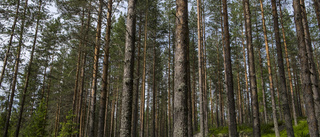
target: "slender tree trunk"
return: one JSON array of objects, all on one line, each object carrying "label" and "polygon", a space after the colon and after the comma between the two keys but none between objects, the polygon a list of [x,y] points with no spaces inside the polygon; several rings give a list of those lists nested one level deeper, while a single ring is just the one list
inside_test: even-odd
[{"label": "slender tree trunk", "polygon": [[293,128],[292,123],[292,119],[290,114],[290,110],[287,97],[287,92],[285,75],[284,68],[282,52],[280,37],[279,32],[278,15],[277,13],[276,0],[272,0],[272,9],[274,25],[274,29],[276,42],[277,55],[278,59],[278,64],[280,80],[280,86],[281,88],[280,93],[281,91],[282,108],[284,113],[285,123],[287,131],[288,136],[294,136]]},{"label": "slender tree trunk", "polygon": [[227,1],[228,0],[222,0],[223,8],[223,14],[224,20],[223,19],[224,28],[224,37],[225,49],[225,53],[224,57],[225,59],[225,63],[224,61],[226,68],[225,66],[226,84],[226,88],[228,96],[228,109],[229,115],[228,113],[229,119],[229,124],[228,122],[229,130],[229,136],[234,137],[238,137],[237,130],[236,116],[235,107],[233,83],[233,78],[231,61],[231,57],[230,40],[229,31],[228,20]]},{"label": "slender tree trunk", "polygon": [[133,99],[132,108],[133,106],[132,115],[132,124],[131,129],[132,127],[131,137],[136,137],[137,135],[138,118],[138,101],[139,93],[140,77],[140,55],[141,47],[140,49],[141,37],[141,19],[140,17],[139,27],[138,46],[137,65],[136,73],[137,73],[136,83],[135,87],[136,89],[133,94]]},{"label": "slender tree trunk", "polygon": [[[148,20],[148,10],[146,7],[145,12],[145,16],[144,33],[144,45],[143,64],[143,68],[142,85],[141,97],[140,110],[140,137],[144,137],[144,117],[145,101],[145,90],[146,68],[146,60],[147,52],[146,54],[147,48],[147,36]],[[146,1],[146,5],[148,5],[148,0]]]},{"label": "slender tree trunk", "polygon": [[[245,101],[247,104],[247,112],[245,113],[248,113],[243,115],[246,115],[246,118],[249,123],[250,123],[251,115],[250,105],[249,94],[250,93],[249,88],[248,76],[247,71],[247,64],[246,53],[245,49],[246,45],[245,45],[243,37],[244,37],[243,30],[244,29],[240,29],[242,30],[242,41],[243,57],[244,67],[245,71],[244,69],[245,77],[246,93],[246,101]],[[243,26],[242,24],[241,27]],[[246,29],[245,31],[247,31]]]},{"label": "slender tree trunk", "polygon": [[294,121],[295,126],[296,125],[298,124],[297,119],[296,109],[294,99],[293,86],[292,82],[291,69],[289,60],[288,56],[288,52],[287,47],[286,40],[284,27],[282,17],[281,2],[280,3],[279,9],[280,13],[280,20],[282,31],[283,40],[285,52],[286,63],[287,65],[288,77],[290,89],[291,97],[291,102]]},{"label": "slender tree trunk", "polygon": [[244,0],[245,14],[246,25],[247,35],[246,33],[247,41],[247,45],[249,65],[249,71],[250,83],[251,91],[252,95],[251,95],[253,115],[253,135],[259,137],[257,136],[261,136],[260,129],[259,110],[258,100],[257,89],[256,77],[255,70],[254,54],[252,40],[251,20],[251,16],[250,9],[249,0]]},{"label": "slender tree trunk", "polygon": [[202,57],[201,59],[202,51],[201,45],[202,41],[202,37],[201,32],[202,31],[201,24],[201,19],[202,21],[201,14],[201,0],[197,0],[197,16],[198,36],[198,61],[199,77],[199,81],[200,103],[200,132],[201,136],[205,136],[205,132],[204,111],[204,107],[203,92],[203,88],[202,86],[203,84],[202,79],[203,81],[202,74]]},{"label": "slender tree trunk", "polygon": [[153,93],[152,96],[153,94],[152,102],[153,100],[152,105],[152,137],[156,137],[156,120],[157,122],[156,115],[156,89],[155,76],[156,78],[155,73],[155,64],[156,60],[155,57],[156,59],[155,46],[155,42],[153,45],[153,67],[152,71],[153,75],[152,80],[152,87],[153,85],[152,89]]},{"label": "slender tree trunk", "polygon": [[265,87],[263,75],[263,67],[262,62],[261,53],[260,49],[258,49],[259,59],[260,72],[261,80],[262,89],[263,103],[264,113],[263,111],[265,123],[268,123],[267,111],[266,98]]},{"label": "slender tree trunk", "polygon": [[175,74],[174,72],[175,77],[174,82],[175,80],[175,88],[174,95],[175,93],[174,100],[175,103],[174,108],[174,112],[175,116],[174,121],[174,131],[173,136],[176,137],[187,137],[188,135],[188,106],[187,108],[188,102],[187,104],[188,99],[187,98],[188,94],[187,69],[187,51],[189,44],[188,21],[188,4],[187,0],[177,0],[176,3],[177,10],[176,11],[176,33],[175,31],[176,36],[175,59]]},{"label": "slender tree trunk", "polygon": [[171,73],[170,75],[171,69],[170,70],[171,56],[171,34],[170,30],[171,32],[170,16],[168,16],[169,20],[168,23],[169,21],[169,27],[168,31],[169,35],[168,42],[168,137],[171,137],[172,135],[172,129],[171,122],[172,124],[171,119],[172,121],[171,116],[172,118],[171,109],[171,86],[170,82],[171,78],[170,80]]},{"label": "slender tree trunk", "polygon": [[17,3],[15,14],[14,20],[13,23],[11,30],[11,32],[8,46],[6,51],[5,56],[3,63],[3,66],[0,77],[0,89],[1,87],[1,86],[4,76],[6,68],[8,56],[9,56],[11,47],[12,45],[13,38],[15,33],[14,34],[15,30],[15,29],[19,15],[20,0],[18,0]]},{"label": "slender tree trunk", "polygon": [[127,30],[126,37],[125,51],[124,70],[123,83],[122,104],[121,124],[120,133],[120,137],[127,137],[131,135],[131,129],[132,111],[132,107],[133,97],[132,99],[133,93],[133,82],[134,62],[135,41],[135,35],[136,27],[135,29],[136,19],[136,15],[135,8],[136,0],[129,0],[128,3],[128,10],[127,15],[128,13],[127,19],[126,32]]},{"label": "slender tree trunk", "polygon": [[110,41],[111,25],[112,5],[113,1],[112,0],[108,0],[108,4],[107,23],[105,39],[104,54],[104,55],[102,81],[102,89],[100,103],[99,117],[98,126],[98,137],[102,137],[105,136],[104,133],[104,126],[106,121],[105,117],[105,113],[107,113],[106,109],[107,105],[106,106],[107,99],[106,97],[108,93],[107,88],[108,83],[108,79],[109,58],[109,51],[110,45],[109,47]]},{"label": "slender tree trunk", "polygon": [[[304,0],[300,0],[300,5],[302,13],[302,21],[304,32],[304,36],[306,48],[307,52],[309,69],[310,73],[310,77],[312,86],[313,95],[315,106],[314,104],[315,114],[318,122],[318,126],[320,125],[320,100],[319,89],[319,85],[318,87],[319,82],[318,78],[315,64],[314,59],[313,52],[310,35],[308,22],[307,17],[306,9],[305,8],[305,4]],[[319,129],[320,131],[320,127],[318,127],[318,131]]]},{"label": "slender tree trunk", "polygon": [[[17,76],[19,71],[20,58],[22,45],[23,45],[23,37],[25,21],[27,7],[28,5],[28,0],[25,0],[25,3],[23,13],[21,25],[20,35],[19,40],[17,52],[14,69],[14,76],[13,78],[10,99],[9,106],[6,118],[5,129],[4,127],[4,132],[3,136],[6,137],[8,136],[9,125],[11,114],[12,107],[13,105],[13,101],[15,93],[17,80]],[[15,133],[18,134],[20,133]]]},{"label": "slender tree trunk", "polygon": [[[193,75],[192,77],[193,79],[193,84],[192,88],[193,86],[192,93],[192,102],[193,108],[192,112],[193,120],[194,124],[193,122],[194,127],[193,125],[193,130],[196,131],[198,130],[198,125],[197,121],[198,123],[197,116],[197,110],[196,103],[197,105],[196,85],[196,59],[195,55],[196,57],[196,52],[192,52],[194,53],[192,54],[193,66],[193,73],[192,71]],[[196,49],[195,45],[194,36],[192,41],[193,47],[193,51]]]},{"label": "slender tree trunk", "polygon": [[277,114],[276,110],[276,106],[274,94],[273,80],[272,73],[270,57],[269,50],[268,39],[266,27],[265,22],[264,13],[263,4],[262,0],[260,0],[260,4],[262,20],[264,36],[265,41],[265,45],[267,57],[267,63],[269,78],[269,86],[271,94],[272,111],[272,115],[273,119],[275,133],[276,137],[280,137],[279,129],[278,124]]},{"label": "slender tree trunk", "polygon": [[238,120],[238,124],[242,124],[243,122],[242,110],[241,106],[242,102],[241,104],[242,100],[241,86],[240,83],[240,74],[239,69],[240,67],[238,62],[237,68],[238,66],[237,75],[237,79],[238,93],[238,111],[239,115]]},{"label": "slender tree trunk", "polygon": [[101,31],[102,13],[103,1],[101,0],[99,0],[99,6],[98,17],[97,28],[95,44],[94,57],[93,75],[91,91],[91,101],[90,108],[89,131],[89,137],[94,137],[95,123],[94,125],[95,120],[96,106],[96,100],[97,82],[97,76],[99,66],[98,68],[99,57],[100,43]]},{"label": "slender tree trunk", "polygon": [[[188,42],[188,46],[186,48],[186,58],[187,62],[186,60],[187,74],[186,73],[187,77],[187,85],[188,89],[187,96],[187,103],[188,113],[187,111],[188,117],[188,137],[193,137],[193,132],[192,115],[192,105],[191,94],[192,96],[191,87],[191,83],[190,74],[191,76],[190,69],[190,55],[189,40]],[[189,39],[189,35],[188,36],[188,41]],[[187,32],[189,33],[189,31]]]},{"label": "slender tree trunk", "polygon": [[315,112],[314,106],[314,102],[312,90],[312,85],[310,75],[311,77],[310,70],[308,64],[308,54],[305,41],[303,24],[302,19],[303,21],[303,17],[301,14],[302,12],[300,8],[300,0],[293,0],[294,16],[295,17],[296,31],[298,39],[299,53],[301,60],[300,59],[301,67],[301,73],[302,77],[301,80],[303,85],[304,97],[306,105],[306,110],[309,132],[310,136],[314,137],[319,136],[318,125]]},{"label": "slender tree trunk", "polygon": [[217,47],[217,51],[218,51],[217,55],[217,59],[218,63],[217,61],[218,66],[217,64],[218,72],[218,83],[219,99],[219,104],[220,112],[219,110],[220,114],[219,113],[220,117],[220,126],[224,126],[223,117],[223,104],[222,106],[223,102],[222,104],[223,100],[222,94],[223,90],[222,92],[222,87],[220,73],[220,66],[221,68],[220,63],[220,56],[219,56],[220,54],[218,45],[215,47]]},{"label": "slender tree trunk", "polygon": [[33,42],[32,50],[30,54],[30,58],[28,66],[28,70],[26,76],[24,85],[23,92],[20,109],[18,122],[16,126],[15,136],[18,137],[19,135],[20,126],[22,119],[24,108],[26,95],[29,84],[29,78],[32,70],[31,69],[32,64],[33,60],[34,50],[35,52],[35,47],[37,39],[38,29],[40,19],[40,15],[42,4],[42,0],[40,0],[39,3],[38,16],[36,26],[35,34]]}]

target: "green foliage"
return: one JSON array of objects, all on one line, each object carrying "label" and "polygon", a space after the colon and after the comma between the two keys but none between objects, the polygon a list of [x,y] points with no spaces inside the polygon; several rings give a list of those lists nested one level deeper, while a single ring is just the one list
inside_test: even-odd
[{"label": "green foliage", "polygon": [[36,111],[32,116],[30,124],[26,126],[25,133],[27,137],[44,136],[48,135],[48,134],[45,128],[47,124],[46,119],[46,115],[47,111],[45,104],[45,100],[43,99],[40,103],[40,104]]},{"label": "green foliage", "polygon": [[75,128],[77,124],[73,122],[73,119],[75,116],[72,111],[71,109],[68,113],[67,117],[66,115],[66,119],[67,121],[66,122],[62,122],[60,123],[61,127],[62,127],[60,132],[59,133],[59,137],[63,137],[75,135],[77,132],[78,134],[78,131],[73,129],[74,126]]}]

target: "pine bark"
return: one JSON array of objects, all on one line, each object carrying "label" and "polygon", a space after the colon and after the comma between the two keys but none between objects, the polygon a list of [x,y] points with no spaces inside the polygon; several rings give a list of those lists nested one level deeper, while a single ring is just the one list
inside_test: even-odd
[{"label": "pine bark", "polygon": [[271,65],[269,49],[268,40],[267,32],[265,22],[264,13],[263,4],[262,0],[260,0],[261,15],[262,17],[263,30],[265,42],[265,45],[267,57],[267,63],[269,78],[269,86],[271,94],[272,112],[273,121],[275,133],[276,137],[280,137],[279,129],[278,124],[277,113],[275,99],[274,94],[273,79]]},{"label": "pine bark", "polygon": [[135,8],[136,0],[129,0],[128,2],[128,6],[126,32],[125,56],[124,63],[123,87],[122,100],[122,109],[121,120],[120,137],[127,137],[131,135],[131,128],[132,112],[133,92],[133,82],[134,62],[135,41],[135,33],[136,29],[135,27],[136,21],[136,17]]},{"label": "pine bark", "polygon": [[229,119],[228,123],[229,129],[229,136],[234,137],[238,137],[237,130],[236,116],[235,107],[233,83],[233,78],[231,61],[231,57],[230,40],[229,32],[228,17],[227,4],[227,0],[222,0],[223,8],[223,13],[224,21],[223,19],[224,29],[224,37],[225,49],[225,53],[224,57],[225,59],[225,63],[224,61],[226,68],[225,72],[226,78],[226,88],[228,96],[228,109],[229,109],[228,113]]},{"label": "pine bark", "polygon": [[249,1],[250,0],[244,0],[245,13],[246,29],[247,44],[249,67],[250,86],[251,90],[252,109],[253,117],[253,136],[261,136],[260,129],[259,110],[258,100],[257,87],[256,77],[255,70],[254,54],[252,40],[251,18],[251,17]]},{"label": "pine bark", "polygon": [[187,73],[187,49],[189,45],[188,22],[188,4],[187,0],[177,0],[176,3],[177,10],[176,11],[176,30],[175,34],[176,38],[175,55],[175,74],[174,72],[175,77],[174,82],[175,80],[174,103],[175,101],[174,110],[174,115],[175,113],[174,122],[174,129],[173,136],[178,137],[187,137],[188,135],[188,109],[187,104],[188,106],[187,99],[188,90]]},{"label": "pine bark", "polygon": [[318,26],[320,30],[320,7],[319,0],[313,0],[313,3],[315,10],[318,23]]},{"label": "pine bark", "polygon": [[297,118],[296,106],[294,101],[295,101],[294,97],[293,88],[291,72],[291,70],[288,54],[287,45],[286,40],[284,27],[282,18],[283,16],[282,17],[281,3],[279,7],[280,16],[280,20],[282,32],[283,42],[285,51],[286,65],[287,65],[288,77],[290,89],[291,101],[293,116],[294,120],[294,124],[297,125],[298,125]]},{"label": "pine bark", "polygon": [[103,66],[102,83],[102,87],[100,103],[99,117],[98,126],[98,137],[102,137],[105,136],[104,133],[104,123],[106,122],[105,117],[105,113],[107,113],[106,109],[107,105],[106,106],[107,99],[106,97],[108,93],[107,91],[108,79],[109,58],[109,51],[110,45],[109,47],[110,42],[111,30],[111,25],[112,5],[112,0],[108,0],[108,7],[107,20],[107,24],[105,38],[104,54]]},{"label": "pine bark", "polygon": [[302,11],[300,7],[300,0],[293,0],[294,15],[295,19],[296,31],[298,39],[299,53],[301,60],[300,59],[301,69],[301,73],[302,79],[301,77],[302,84],[302,88],[304,92],[304,97],[306,108],[307,122],[308,120],[309,135],[313,137],[319,136],[318,125],[315,112],[314,105],[314,101],[313,97],[312,88],[310,69],[308,65],[308,53],[306,47],[304,32],[303,21],[302,23],[303,18],[302,14],[301,16]]},{"label": "pine bark", "polygon": [[285,123],[287,131],[288,136],[294,136],[293,128],[292,123],[292,119],[290,114],[290,110],[288,102],[287,93],[286,81],[284,67],[283,59],[282,50],[279,32],[278,15],[277,11],[276,0],[272,0],[272,8],[273,20],[275,36],[276,43],[277,55],[278,68],[280,79],[280,89],[282,104],[283,114],[284,112]]}]

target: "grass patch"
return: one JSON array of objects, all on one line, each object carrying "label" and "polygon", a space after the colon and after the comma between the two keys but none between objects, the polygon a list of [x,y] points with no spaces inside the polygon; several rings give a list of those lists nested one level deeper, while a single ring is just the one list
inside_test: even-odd
[{"label": "grass patch", "polygon": [[[309,137],[308,123],[307,122],[305,118],[299,118],[298,121],[298,125],[293,127],[295,136],[300,137]],[[270,124],[262,124],[260,128],[261,128],[261,136],[264,137],[275,137],[274,128],[273,130],[274,126],[273,123],[268,123]],[[228,135],[228,127],[221,127],[217,128],[213,128],[209,129],[209,136],[215,135],[214,136],[224,135]],[[252,135],[253,129],[252,130],[252,125],[243,124],[238,126],[237,129],[240,135],[241,134]],[[280,136],[283,137],[287,137],[287,133],[285,127],[284,130],[280,131]],[[283,121],[279,121],[279,127],[284,125]]]}]

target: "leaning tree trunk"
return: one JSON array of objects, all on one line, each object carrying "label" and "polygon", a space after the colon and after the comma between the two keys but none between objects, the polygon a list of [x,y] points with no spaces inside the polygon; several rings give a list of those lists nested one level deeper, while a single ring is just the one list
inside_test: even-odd
[{"label": "leaning tree trunk", "polygon": [[224,29],[224,35],[225,51],[225,55],[224,55],[226,68],[225,72],[226,78],[226,87],[228,98],[228,109],[229,109],[228,113],[229,119],[228,123],[229,129],[229,136],[233,137],[237,137],[238,136],[237,129],[236,117],[235,106],[234,96],[233,85],[233,78],[231,61],[231,57],[230,40],[229,31],[228,20],[227,1],[228,0],[224,0],[222,1],[223,7],[223,13],[224,21],[223,19]]},{"label": "leaning tree trunk", "polygon": [[124,65],[123,86],[122,99],[122,109],[121,120],[120,137],[129,137],[131,134],[131,129],[132,111],[132,107],[133,97],[132,99],[133,93],[133,82],[134,62],[135,41],[136,21],[136,17],[135,8],[136,0],[129,0],[128,3],[128,10],[127,15],[128,13],[127,19],[126,32],[125,56]]},{"label": "leaning tree trunk", "polygon": [[279,71],[280,81],[280,86],[279,86],[281,90],[280,89],[282,104],[282,108],[284,113],[285,123],[287,131],[288,136],[294,136],[293,128],[292,124],[292,120],[289,106],[287,96],[286,80],[285,76],[283,60],[281,43],[280,38],[279,31],[278,16],[277,11],[276,0],[271,0],[272,4],[272,10],[274,25],[274,29],[276,42],[277,56],[278,57],[277,59]]},{"label": "leaning tree trunk", "polygon": [[23,92],[20,109],[18,122],[16,126],[15,136],[18,137],[19,135],[20,126],[22,119],[23,112],[25,103],[25,99],[27,95],[26,95],[29,84],[29,79],[31,72],[31,68],[33,60],[34,53],[37,39],[38,32],[38,28],[40,20],[40,15],[42,4],[42,0],[40,0],[39,3],[38,13],[36,27],[35,34],[33,42],[32,49],[30,54],[30,58],[28,66],[28,70],[26,76],[24,85]]},{"label": "leaning tree trunk", "polygon": [[301,60],[300,59],[301,69],[301,74],[302,78],[301,78],[303,90],[304,92],[304,99],[306,106],[306,112],[308,124],[309,131],[309,135],[313,137],[319,136],[318,125],[315,112],[314,105],[314,101],[313,97],[311,80],[310,76],[311,76],[308,63],[308,54],[305,41],[303,24],[302,19],[303,16],[301,14],[302,12],[300,8],[300,0],[293,0],[294,15],[295,19],[296,31],[298,39],[299,53]]},{"label": "leaning tree trunk", "polygon": [[313,3],[315,10],[318,23],[318,26],[320,30],[320,9],[319,5],[320,7],[319,2],[318,0],[313,0],[314,5]]},{"label": "leaning tree trunk", "polygon": [[189,45],[188,22],[188,4],[187,0],[177,0],[176,3],[176,30],[175,34],[176,38],[175,56],[175,74],[174,72],[175,77],[174,82],[175,80],[174,103],[175,101],[174,110],[174,115],[175,113],[174,122],[174,126],[173,136],[176,137],[187,137],[188,135],[188,121],[187,96],[189,89],[188,91],[187,72],[187,49]]},{"label": "leaning tree trunk", "polygon": [[246,29],[247,44],[249,67],[249,75],[250,79],[251,95],[252,104],[253,120],[253,135],[259,137],[257,136],[261,136],[260,129],[259,110],[258,100],[257,87],[256,77],[255,70],[254,54],[252,40],[252,39],[251,20],[249,0],[244,0],[245,13]]},{"label": "leaning tree trunk", "polygon": [[269,86],[271,94],[272,112],[273,121],[275,133],[276,137],[280,137],[279,129],[278,124],[276,105],[274,95],[273,79],[272,74],[271,64],[269,51],[268,40],[266,27],[265,22],[264,13],[263,4],[262,0],[260,0],[260,4],[262,20],[263,29],[264,35],[265,43],[267,58],[267,63],[269,78]]},{"label": "leaning tree trunk", "polygon": [[16,87],[17,80],[17,76],[19,71],[20,58],[22,45],[23,45],[23,37],[25,22],[26,12],[28,4],[28,0],[25,0],[25,3],[23,13],[21,25],[20,35],[18,45],[17,53],[15,63],[14,70],[14,75],[12,83],[10,99],[8,111],[7,113],[5,126],[4,131],[4,135],[2,136],[7,137],[8,135],[9,125],[11,114],[11,112],[13,104]]}]

